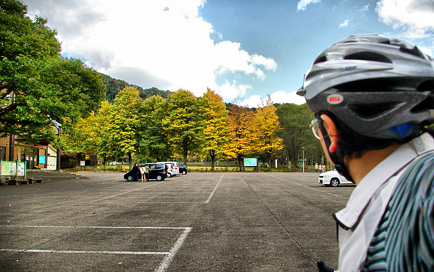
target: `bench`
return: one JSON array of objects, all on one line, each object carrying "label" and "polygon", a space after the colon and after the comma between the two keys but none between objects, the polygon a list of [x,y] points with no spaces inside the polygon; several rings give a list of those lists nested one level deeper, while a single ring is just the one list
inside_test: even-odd
[{"label": "bench", "polygon": [[28,180],[32,183],[36,183],[34,182],[39,183],[43,183],[43,179],[41,178],[28,178]]},{"label": "bench", "polygon": [[10,179],[8,182],[9,185],[19,185],[20,183],[23,184],[29,184],[30,181],[27,179],[20,179],[14,178],[16,179]]}]

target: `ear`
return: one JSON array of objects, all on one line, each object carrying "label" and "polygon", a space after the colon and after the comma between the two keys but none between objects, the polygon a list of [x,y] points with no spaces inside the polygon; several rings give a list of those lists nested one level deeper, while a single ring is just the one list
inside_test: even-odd
[{"label": "ear", "polygon": [[337,144],[339,141],[339,131],[338,131],[334,122],[328,115],[322,113],[321,118],[323,122],[323,125],[329,137],[331,143],[329,147],[329,151],[333,153],[334,152],[336,152],[337,148]]}]

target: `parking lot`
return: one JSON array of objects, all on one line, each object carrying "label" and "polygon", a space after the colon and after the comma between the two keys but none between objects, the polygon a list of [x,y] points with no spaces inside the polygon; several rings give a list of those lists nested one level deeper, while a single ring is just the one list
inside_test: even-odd
[{"label": "parking lot", "polygon": [[163,181],[139,182],[124,182],[122,173],[80,173],[81,179],[57,179],[38,184],[0,186],[0,271],[316,271],[316,261],[321,258],[330,266],[336,267],[338,259],[335,222],[330,215],[344,207],[354,187],[324,187],[317,182],[318,173],[223,173],[190,173],[184,176],[179,175]]}]

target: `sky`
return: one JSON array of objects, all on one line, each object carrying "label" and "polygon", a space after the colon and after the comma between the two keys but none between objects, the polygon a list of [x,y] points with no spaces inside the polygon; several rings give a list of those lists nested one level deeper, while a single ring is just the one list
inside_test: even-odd
[{"label": "sky", "polygon": [[57,38],[62,43],[62,56],[80,59],[99,72],[144,88],[155,87],[162,90],[176,91],[180,89],[189,90],[199,98],[209,88],[222,96],[224,101],[255,108],[269,95],[274,103],[304,103],[304,99],[294,93],[303,85],[303,76],[318,55],[337,41],[351,35],[375,33],[389,37],[405,39],[417,45],[426,53],[432,56],[434,51],[434,0],[121,0],[22,0],[28,7],[28,15],[32,18],[39,16],[48,20],[47,26],[57,31]]}]

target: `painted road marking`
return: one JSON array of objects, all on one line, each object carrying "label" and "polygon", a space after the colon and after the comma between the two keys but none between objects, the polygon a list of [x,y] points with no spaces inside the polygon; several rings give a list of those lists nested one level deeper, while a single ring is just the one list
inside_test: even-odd
[{"label": "painted road marking", "polygon": [[85,251],[63,250],[52,250],[30,249],[1,249],[0,247],[0,252],[9,252],[32,253],[47,253],[70,254],[97,254],[130,255],[165,255],[159,266],[154,272],[165,272],[168,268],[173,260],[177,252],[181,247],[185,241],[188,235],[191,231],[193,227],[130,227],[126,226],[122,227],[102,226],[20,226],[4,225],[0,225],[0,227],[15,228],[73,228],[78,229],[82,228],[93,229],[150,229],[173,230],[184,230],[177,240],[168,252],[146,252],[124,251]]},{"label": "painted road marking", "polygon": [[314,188],[307,186],[306,185],[291,181],[290,180],[275,176],[274,175],[266,174],[267,175],[272,177],[275,178],[286,181],[293,184],[309,189],[323,193],[327,194],[340,198],[348,199],[350,198],[346,197],[331,193]]},{"label": "painted road marking", "polygon": [[208,198],[205,202],[205,203],[209,203],[214,194],[217,189],[217,188],[222,180],[224,176],[224,174],[223,174],[215,187]]}]

